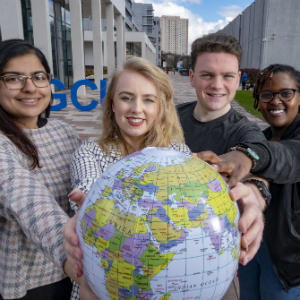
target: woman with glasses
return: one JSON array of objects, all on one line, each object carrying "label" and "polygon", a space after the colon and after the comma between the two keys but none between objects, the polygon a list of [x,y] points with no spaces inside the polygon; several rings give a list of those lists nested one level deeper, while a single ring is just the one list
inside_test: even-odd
[{"label": "woman with glasses", "polygon": [[62,246],[63,242],[62,228],[72,213],[69,206],[68,195],[71,189],[69,168],[73,152],[79,146],[80,142],[78,135],[72,127],[62,122],[49,118],[52,95],[50,86],[51,78],[50,69],[46,59],[42,52],[26,41],[15,39],[0,42],[0,242],[0,299],[30,299],[57,300],[69,299],[72,285],[64,272],[66,256]]},{"label": "woman with glasses", "polygon": [[[269,300],[293,300],[300,299],[300,169],[299,160],[300,150],[294,142],[300,139],[300,119],[299,115],[300,95],[300,73],[290,66],[275,64],[268,67],[262,71],[256,82],[253,94],[255,108],[259,108],[264,118],[271,126],[264,131],[267,140],[279,143],[269,143],[277,157],[283,157],[275,162],[274,172],[286,177],[290,180],[281,185],[269,181],[269,189],[272,195],[272,200],[264,212],[265,216],[265,227],[263,239],[261,246],[254,258],[245,266],[239,265],[240,300],[254,299]],[[298,164],[293,167],[298,169],[297,176],[292,175],[288,164]],[[288,147],[290,152],[282,151],[281,143]]]}]

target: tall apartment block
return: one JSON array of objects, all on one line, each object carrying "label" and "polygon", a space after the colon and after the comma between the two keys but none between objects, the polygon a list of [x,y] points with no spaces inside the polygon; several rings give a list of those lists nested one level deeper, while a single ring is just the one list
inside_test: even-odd
[{"label": "tall apartment block", "polygon": [[189,19],[182,19],[178,16],[167,16],[163,15],[160,19],[160,50],[166,53],[170,52],[171,53],[181,55],[188,55],[188,27]]}]

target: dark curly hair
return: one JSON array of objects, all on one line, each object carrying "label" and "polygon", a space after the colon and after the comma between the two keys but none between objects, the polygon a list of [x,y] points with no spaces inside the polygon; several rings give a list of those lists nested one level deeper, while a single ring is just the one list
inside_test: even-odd
[{"label": "dark curly hair", "polygon": [[[23,129],[18,126],[14,117],[4,110],[0,104],[0,131],[15,144],[18,149],[33,160],[30,168],[33,169],[36,167],[41,167],[39,160],[39,155],[35,145],[26,134]],[[0,42],[0,75],[1,77],[4,68],[8,61],[16,57],[22,56],[28,54],[32,54],[36,55],[45,69],[46,73],[50,73],[50,68],[47,61],[45,56],[41,51],[26,40],[18,39],[8,39]],[[51,105],[50,102],[46,109],[39,117],[39,119],[43,113],[43,117],[49,118]]]},{"label": "dark curly hair", "polygon": [[[260,74],[256,80],[253,91],[254,104],[254,108],[257,109],[259,104],[259,93],[260,91],[267,79],[270,79],[270,75],[273,74],[279,73],[279,72],[288,74],[294,79],[297,86],[298,91],[300,91],[300,72],[293,68],[292,66],[280,64],[273,64],[262,70]],[[299,110],[300,112],[300,107]]]}]

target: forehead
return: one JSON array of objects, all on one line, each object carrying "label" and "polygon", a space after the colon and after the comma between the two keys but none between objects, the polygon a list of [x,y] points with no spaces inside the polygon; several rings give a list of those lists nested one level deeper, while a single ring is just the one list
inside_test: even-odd
[{"label": "forehead", "polygon": [[219,53],[204,52],[198,55],[195,67],[195,71],[198,72],[205,71],[209,71],[214,73],[235,72],[237,73],[239,70],[239,66],[238,59],[235,55],[228,53],[223,52]]},{"label": "forehead", "polygon": [[41,62],[38,57],[34,54],[26,54],[24,55],[15,57],[9,60],[4,66],[2,70],[2,73],[7,72],[17,72],[23,74],[30,74],[37,71],[45,71],[45,70]]},{"label": "forehead", "polygon": [[144,94],[157,94],[157,90],[155,85],[151,80],[140,74],[136,72],[132,71],[123,71],[119,77],[116,84],[116,92],[120,92],[120,90],[135,92],[141,93]]},{"label": "forehead", "polygon": [[297,89],[297,85],[295,79],[288,73],[280,72],[278,72],[273,75],[272,79],[270,79],[270,77],[265,81],[261,89],[262,90],[273,90],[275,91],[280,90],[286,88]]}]

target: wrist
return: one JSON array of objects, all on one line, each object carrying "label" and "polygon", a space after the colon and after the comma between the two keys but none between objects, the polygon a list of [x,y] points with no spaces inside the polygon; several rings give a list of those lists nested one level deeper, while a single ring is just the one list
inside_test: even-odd
[{"label": "wrist", "polygon": [[261,209],[264,210],[270,205],[270,202],[272,198],[271,194],[263,181],[255,179],[252,178],[243,182],[243,183],[247,185],[250,184],[253,191],[256,195],[260,205]]}]

